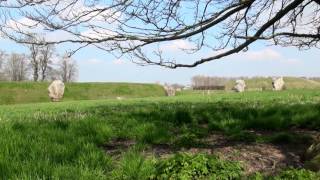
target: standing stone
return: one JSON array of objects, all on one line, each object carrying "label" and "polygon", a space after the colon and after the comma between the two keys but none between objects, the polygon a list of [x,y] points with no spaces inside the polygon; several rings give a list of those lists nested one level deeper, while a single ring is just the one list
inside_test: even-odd
[{"label": "standing stone", "polygon": [[236,85],[234,86],[234,90],[237,92],[244,92],[245,90],[246,85],[244,80],[236,80]]},{"label": "standing stone", "polygon": [[278,91],[279,91],[283,90],[285,83],[283,79],[283,77],[279,78],[273,78],[272,87],[273,85],[273,90]]},{"label": "standing stone", "polygon": [[63,82],[60,80],[54,80],[49,86],[48,88],[49,96],[50,97],[52,102],[57,102],[61,101],[62,97],[63,98],[65,86]]},{"label": "standing stone", "polygon": [[165,89],[167,97],[168,96],[175,96],[175,90],[172,86],[166,85],[164,85],[164,89]]}]

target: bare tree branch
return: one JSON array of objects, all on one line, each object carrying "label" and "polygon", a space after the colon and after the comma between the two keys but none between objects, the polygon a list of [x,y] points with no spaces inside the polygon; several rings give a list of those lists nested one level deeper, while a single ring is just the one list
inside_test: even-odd
[{"label": "bare tree branch", "polygon": [[[194,67],[207,62],[223,58],[227,56],[247,50],[251,44],[257,41],[266,41],[274,45],[293,46],[302,49],[306,49],[314,47],[319,48],[320,20],[320,0],[188,0],[115,0],[107,1],[97,0],[93,1],[81,0],[72,0],[68,1],[58,0],[45,1],[41,0],[13,0],[11,1],[0,1],[0,31],[3,36],[21,43],[43,45],[67,43],[74,43],[75,47],[70,56],[85,47],[92,46],[117,56],[126,57],[139,65],[157,65],[170,68],[187,67]],[[177,42],[178,40],[189,46],[176,47],[182,51],[200,58],[188,62],[170,57],[164,47],[168,44]],[[54,40],[50,39],[43,41],[27,41],[28,37],[37,38],[39,34],[48,34],[62,31],[67,37],[58,37]],[[212,56],[203,57],[202,51],[211,52]]]}]

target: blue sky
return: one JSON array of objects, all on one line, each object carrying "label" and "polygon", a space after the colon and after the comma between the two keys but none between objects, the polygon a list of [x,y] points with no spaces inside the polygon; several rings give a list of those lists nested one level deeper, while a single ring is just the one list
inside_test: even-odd
[{"label": "blue sky", "polygon": [[[158,82],[178,83],[189,84],[192,76],[197,75],[222,76],[234,77],[237,76],[320,76],[320,49],[314,49],[302,51],[295,48],[285,48],[278,46],[270,46],[260,43],[253,44],[248,52],[242,52],[232,56],[204,64],[194,68],[169,69],[155,66],[140,66],[124,59],[118,59],[105,52],[92,47],[83,49],[76,53],[73,58],[77,61],[79,68],[79,76],[78,81],[83,82],[144,82],[151,83]],[[179,41],[180,42],[168,43],[165,47],[169,54],[174,57],[185,62],[189,61],[195,57],[185,55],[176,47],[185,46],[185,42]],[[27,52],[26,48],[11,41],[0,39],[1,49],[10,52]],[[57,46],[57,51],[62,53],[73,45],[64,46]],[[200,55],[204,57],[210,55],[210,51]]]},{"label": "blue sky", "polygon": [[[278,46],[271,46],[261,42],[257,42],[251,45],[249,51],[240,53],[221,59],[200,65],[194,68],[167,69],[162,67],[154,66],[140,66],[124,59],[118,59],[104,51],[91,47],[85,48],[76,53],[73,57],[77,62],[79,67],[79,76],[78,81],[83,82],[146,82],[150,83],[159,82],[178,83],[189,84],[192,76],[198,75],[219,76],[235,77],[240,76],[307,76],[311,77],[320,76],[320,49],[314,49],[302,51],[295,48],[282,47]],[[188,63],[192,63],[197,58],[211,56],[215,53],[207,50],[202,51],[196,55],[187,55],[179,49],[189,49],[193,46],[187,41],[179,40],[177,41],[164,43],[160,48],[165,51],[167,57],[174,58],[179,62]],[[10,52],[18,52],[27,53],[27,48],[8,40],[0,39],[0,49]],[[46,39],[54,41],[57,40],[75,38],[63,32],[55,32],[46,34]],[[60,45],[56,47],[57,51],[61,54],[70,49],[76,49],[75,45],[70,44],[66,45]],[[33,24],[31,20],[17,16],[17,19],[25,24]],[[90,34],[91,31],[85,31],[81,33],[91,36],[97,34]],[[82,9],[81,0],[78,9]],[[42,28],[38,27],[34,30],[38,31]],[[216,42],[213,40],[210,44],[214,44]],[[117,17],[122,15],[116,15]]]}]

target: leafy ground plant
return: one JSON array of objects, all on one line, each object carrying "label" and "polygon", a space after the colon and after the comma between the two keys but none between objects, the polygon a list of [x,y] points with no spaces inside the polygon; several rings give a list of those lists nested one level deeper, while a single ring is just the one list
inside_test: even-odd
[{"label": "leafy ground plant", "polygon": [[175,179],[179,180],[200,179],[209,179],[207,178],[214,179],[240,179],[242,172],[242,168],[240,164],[235,162],[227,161],[222,160],[215,156],[211,156],[203,154],[199,154],[193,155],[185,153],[178,153],[171,158],[159,161],[156,166],[156,171],[154,175],[152,175],[151,179]]},{"label": "leafy ground plant", "polygon": [[288,170],[284,170],[277,175],[273,177],[269,177],[265,176],[260,173],[256,173],[248,177],[247,179],[252,180],[319,180],[320,178],[320,173],[319,173],[304,169],[286,169]]},{"label": "leafy ground plant", "polygon": [[282,172],[277,176],[273,179],[278,180],[310,180],[308,179],[313,180],[320,179],[320,173],[317,173],[309,170],[301,169],[290,169]]}]

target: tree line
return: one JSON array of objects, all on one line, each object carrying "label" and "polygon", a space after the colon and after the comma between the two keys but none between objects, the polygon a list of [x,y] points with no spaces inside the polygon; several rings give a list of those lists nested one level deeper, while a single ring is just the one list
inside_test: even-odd
[{"label": "tree line", "polygon": [[68,56],[67,54],[61,55],[56,53],[54,45],[41,45],[31,44],[26,45],[28,49],[28,53],[15,53],[17,52],[8,53],[0,49],[0,81],[36,81],[34,82],[42,81],[50,81],[58,79],[62,80],[64,82],[71,82],[76,80],[78,75],[78,69],[76,61]]},{"label": "tree line", "polygon": [[230,80],[229,78],[221,77],[214,77],[206,76],[196,75],[198,76],[193,76],[191,80],[192,84],[192,88],[195,90],[215,90],[213,89],[220,90],[224,90],[225,88],[225,84]]}]

